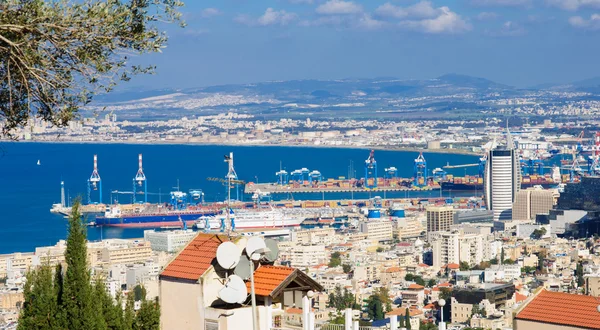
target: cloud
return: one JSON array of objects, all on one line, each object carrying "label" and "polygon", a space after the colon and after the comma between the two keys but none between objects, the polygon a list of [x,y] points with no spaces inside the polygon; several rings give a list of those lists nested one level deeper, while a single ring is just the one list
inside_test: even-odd
[{"label": "cloud", "polygon": [[216,16],[223,14],[222,13],[219,9],[215,8],[204,8],[206,9],[202,10],[201,15],[203,18],[210,18]]},{"label": "cloud", "polygon": [[241,24],[249,26],[265,26],[278,25],[283,26],[287,25],[297,19],[297,15],[294,13],[286,12],[285,10],[281,10],[277,11],[272,8],[267,8],[264,14],[256,19],[254,19],[247,15],[239,15],[234,18],[234,21]]},{"label": "cloud", "polygon": [[288,0],[290,3],[295,4],[312,4],[313,2],[313,0]]},{"label": "cloud", "polygon": [[499,15],[493,12],[480,12],[475,18],[478,20],[483,21],[487,21],[496,19],[500,16]]},{"label": "cloud", "polygon": [[486,6],[507,7],[530,7],[534,1],[530,0],[471,0],[471,4],[477,6]]},{"label": "cloud", "polygon": [[546,4],[560,8],[564,10],[572,11],[576,11],[582,8],[600,8],[600,0],[546,0]]},{"label": "cloud", "polygon": [[600,30],[600,14],[591,14],[590,19],[586,19],[580,16],[574,16],[569,18],[569,24],[574,27],[576,28],[590,30]]},{"label": "cloud", "polygon": [[187,27],[184,30],[183,28],[183,33],[184,35],[194,37],[198,37],[210,33],[210,30],[201,28],[199,29],[195,29]]},{"label": "cloud", "polygon": [[324,15],[339,15],[356,14],[362,12],[362,7],[359,5],[351,1],[330,0],[320,5],[316,8],[316,13]]},{"label": "cloud", "polygon": [[446,6],[438,8],[439,12],[438,16],[428,19],[400,21],[399,26],[425,33],[434,34],[454,34],[469,31],[473,28],[469,23],[462,19],[461,16],[452,11]]},{"label": "cloud", "polygon": [[438,16],[440,12],[440,8],[434,8],[430,1],[421,1],[411,6],[405,7],[396,6],[388,2],[378,7],[375,11],[377,15],[382,17],[405,18],[409,17],[426,18],[430,18]]},{"label": "cloud", "polygon": [[384,27],[385,23],[385,22],[375,19],[374,19],[368,14],[364,14],[363,16],[359,18],[357,25],[358,27],[363,28],[369,30],[375,30]]}]

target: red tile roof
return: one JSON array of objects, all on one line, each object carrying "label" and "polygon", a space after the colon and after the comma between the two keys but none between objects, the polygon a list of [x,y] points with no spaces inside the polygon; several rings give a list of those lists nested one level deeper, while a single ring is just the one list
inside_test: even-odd
[{"label": "red tile roof", "polygon": [[515,293],[516,297],[515,295],[515,300],[516,302],[520,302],[526,300],[527,298],[527,296],[519,293],[520,292],[517,292]]},{"label": "red tile roof", "polygon": [[528,304],[517,314],[516,319],[528,320],[533,321],[578,327],[589,329],[600,329],[600,314],[596,308],[600,303],[600,299],[596,297],[555,292],[543,290]]},{"label": "red tile roof", "polygon": [[423,286],[413,283],[408,286],[408,289],[412,289],[419,290],[424,289],[424,286]]},{"label": "red tile roof", "polygon": [[216,256],[216,250],[221,243],[228,240],[227,236],[222,236],[211,234],[200,233],[168,264],[161,274],[161,277],[168,277],[189,280],[198,280],[211,265]]},{"label": "red tile roof", "polygon": [[[406,308],[396,308],[398,309],[393,309],[389,312],[384,315],[388,316],[399,315],[404,316],[406,312]],[[413,316],[423,314],[423,312],[419,310],[415,309],[410,309],[409,312],[410,316]]]},{"label": "red tile roof", "polygon": [[446,268],[453,269],[459,269],[460,267],[460,265],[455,263],[449,263],[451,264],[447,264],[445,267],[441,267],[443,268],[448,267]]},{"label": "red tile roof", "polygon": [[[286,280],[289,276],[293,274],[295,270],[294,268],[279,266],[274,266],[266,265],[258,268],[254,273],[255,291],[256,295],[263,296],[268,296]],[[250,289],[250,281],[245,282],[249,291]]]}]

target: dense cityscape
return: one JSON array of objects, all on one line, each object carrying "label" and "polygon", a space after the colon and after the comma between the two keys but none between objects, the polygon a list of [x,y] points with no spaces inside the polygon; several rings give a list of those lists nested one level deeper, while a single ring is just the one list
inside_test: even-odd
[{"label": "dense cityscape", "polygon": [[600,330],[600,79],[597,67],[598,0],[477,0],[454,2],[415,0],[386,2],[353,0],[219,1],[209,9],[204,2],[165,0],[142,1],[0,0],[0,188],[0,330],[189,330]]}]

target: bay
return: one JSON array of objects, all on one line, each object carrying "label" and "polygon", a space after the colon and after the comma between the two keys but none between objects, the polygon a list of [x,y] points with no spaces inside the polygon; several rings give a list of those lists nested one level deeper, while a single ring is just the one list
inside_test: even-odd
[{"label": "bay", "polygon": [[[282,167],[289,172],[303,167],[320,171],[325,178],[331,177],[348,176],[351,161],[357,177],[364,177],[364,163],[370,152],[366,149],[259,146],[112,144],[97,144],[6,142],[0,144],[0,253],[23,252],[33,251],[36,246],[54,245],[57,241],[66,237],[67,229],[67,219],[49,212],[52,204],[60,202],[60,181],[64,181],[67,194],[73,199],[79,196],[86,202],[87,182],[93,170],[93,155],[98,154],[98,167],[103,187],[103,202],[109,201],[113,190],[132,191],[132,180],[138,169],[138,154],[143,154],[143,168],[148,181],[148,189],[150,202],[159,202],[158,192],[162,193],[161,201],[167,201],[169,193],[178,183],[182,191],[198,188],[203,190],[206,201],[223,201],[226,197],[226,191],[222,183],[208,180],[206,178],[224,178],[228,168],[223,156],[233,151],[237,174],[240,180],[256,182],[276,182],[275,173]],[[380,178],[384,175],[384,168],[395,166],[400,177],[413,177],[413,162],[419,153],[415,152],[376,150],[375,154]],[[442,153],[424,153],[429,171],[447,164],[462,164],[475,163],[479,160],[476,156]],[[93,241],[101,238],[131,238],[143,236],[143,229],[99,228],[88,228],[88,238]],[[322,194],[294,194],[293,199],[322,199]],[[476,174],[477,166],[449,172],[457,175]],[[131,203],[131,195],[112,195],[121,203]],[[350,198],[350,194],[326,194],[325,198]],[[355,193],[353,198],[368,198],[373,195],[367,193]],[[386,197],[407,197],[406,193],[388,193]],[[429,196],[439,196],[439,191],[418,195]]]}]

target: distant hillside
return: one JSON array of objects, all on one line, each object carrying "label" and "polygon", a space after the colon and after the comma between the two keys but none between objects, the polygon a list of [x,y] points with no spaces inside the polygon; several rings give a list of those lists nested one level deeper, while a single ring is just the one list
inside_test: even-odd
[{"label": "distant hillside", "polygon": [[484,78],[475,77],[464,75],[452,73],[443,75],[437,78],[439,81],[444,83],[462,87],[468,87],[480,89],[513,89],[513,87],[495,82]]}]

